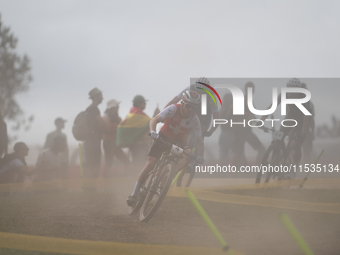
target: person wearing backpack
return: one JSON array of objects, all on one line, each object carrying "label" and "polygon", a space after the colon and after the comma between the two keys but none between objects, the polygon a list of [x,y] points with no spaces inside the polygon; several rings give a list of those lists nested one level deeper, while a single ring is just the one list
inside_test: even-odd
[{"label": "person wearing backpack", "polygon": [[23,182],[24,180],[24,176],[27,175],[31,175],[31,172],[28,170],[25,158],[28,154],[29,149],[25,143],[21,142],[17,142],[14,146],[13,151],[14,149],[14,152],[10,154],[5,155],[5,157],[0,160],[0,184],[18,182]]},{"label": "person wearing backpack", "polygon": [[100,111],[98,105],[102,103],[103,99],[102,92],[97,88],[93,88],[89,93],[89,97],[92,101],[91,105],[85,110],[86,114],[86,118],[88,133],[85,138],[84,145],[85,162],[84,165],[84,178],[97,178],[100,172],[101,156],[101,143],[102,137],[105,131],[105,122],[101,116]]}]

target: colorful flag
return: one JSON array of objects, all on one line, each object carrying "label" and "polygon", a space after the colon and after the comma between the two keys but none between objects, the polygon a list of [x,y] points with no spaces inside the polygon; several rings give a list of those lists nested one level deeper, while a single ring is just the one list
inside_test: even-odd
[{"label": "colorful flag", "polygon": [[129,114],[127,116],[122,122],[122,123],[118,125],[117,132],[117,143],[116,141],[117,146],[122,147],[127,147],[133,145],[142,135],[149,127],[149,123],[151,119],[144,113],[142,109],[136,107],[132,107]]}]

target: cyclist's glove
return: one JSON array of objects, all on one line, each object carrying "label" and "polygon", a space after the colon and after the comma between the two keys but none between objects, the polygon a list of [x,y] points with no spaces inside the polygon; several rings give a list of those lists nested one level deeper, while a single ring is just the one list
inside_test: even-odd
[{"label": "cyclist's glove", "polygon": [[150,134],[149,134],[151,138],[155,140],[159,138],[159,134],[156,132],[152,130]]}]

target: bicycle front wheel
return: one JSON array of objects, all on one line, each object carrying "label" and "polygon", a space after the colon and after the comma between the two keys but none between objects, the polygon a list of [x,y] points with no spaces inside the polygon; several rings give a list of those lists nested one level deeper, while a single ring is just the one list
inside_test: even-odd
[{"label": "bicycle front wheel", "polygon": [[168,164],[163,167],[160,174],[154,181],[151,185],[140,211],[140,216],[139,218],[141,222],[148,222],[154,215],[161,204],[168,191],[170,187],[174,170],[174,164]]},{"label": "bicycle front wheel", "polygon": [[153,171],[151,171],[148,175],[147,179],[146,180],[142,185],[140,189],[138,197],[136,202],[133,207],[129,207],[129,213],[127,213],[131,216],[137,214],[142,206],[147,194],[153,174]]}]

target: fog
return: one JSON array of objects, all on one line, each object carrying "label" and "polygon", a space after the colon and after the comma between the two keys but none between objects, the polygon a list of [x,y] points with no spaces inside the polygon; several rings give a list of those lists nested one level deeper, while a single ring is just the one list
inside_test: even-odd
[{"label": "fog", "polygon": [[[161,108],[183,88],[189,85],[191,77],[219,77],[246,78],[239,85],[254,77],[285,77],[287,81],[291,77],[297,77],[306,82],[311,91],[313,101],[316,94],[322,102],[317,106],[316,119],[318,123],[328,122],[333,113],[339,116],[337,111],[339,104],[336,98],[340,91],[335,80],[328,80],[327,85],[319,80],[309,80],[305,78],[316,78],[339,77],[340,45],[339,31],[340,25],[338,16],[340,4],[338,1],[283,1],[279,2],[257,1],[173,1],[169,2],[149,1],[0,1],[2,21],[19,38],[18,51],[27,54],[31,59],[33,80],[30,91],[17,97],[23,110],[27,115],[34,114],[35,119],[30,131],[19,133],[19,139],[30,144],[43,144],[46,134],[54,129],[54,119],[59,116],[68,120],[65,131],[71,144],[75,144],[71,131],[72,123],[76,115],[90,104],[88,93],[93,87],[97,87],[103,91],[104,100],[100,107],[101,112],[105,110],[106,101],[114,98],[121,102],[120,115],[123,119],[132,105],[132,99],[137,94],[142,94],[149,100],[145,111],[151,116],[158,103]],[[259,107],[266,106],[270,103],[270,92],[265,85],[257,87],[254,97]],[[261,99],[260,95],[266,96],[266,100]]]}]

